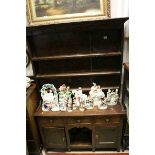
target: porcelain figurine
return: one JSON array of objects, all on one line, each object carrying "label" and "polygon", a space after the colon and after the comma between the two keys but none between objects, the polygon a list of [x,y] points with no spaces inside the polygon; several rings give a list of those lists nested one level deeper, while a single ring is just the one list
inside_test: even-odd
[{"label": "porcelain figurine", "polygon": [[119,97],[118,93],[118,89],[116,89],[114,93],[114,91],[111,92],[110,101],[109,103],[108,101],[108,105],[109,105],[113,106],[117,104]]},{"label": "porcelain figurine", "polygon": [[94,108],[93,103],[93,101],[91,97],[89,95],[86,100],[85,107],[87,109],[93,109]]},{"label": "porcelain figurine", "polygon": [[98,107],[98,109],[107,109],[107,107],[108,107],[106,103],[106,98],[104,101],[103,99],[101,103]]},{"label": "porcelain figurine", "polygon": [[73,90],[72,92],[74,95],[74,101],[73,101],[75,105],[77,108],[80,107],[80,103],[82,98],[82,90],[80,86],[77,90]]},{"label": "porcelain figurine", "polygon": [[106,101],[108,104],[111,100],[111,90],[109,88],[107,94],[106,99]]},{"label": "porcelain figurine", "polygon": [[73,105],[72,100],[72,92],[71,92],[69,87],[66,87],[66,85],[64,83],[61,87],[60,85],[59,91],[58,95],[59,93],[59,100],[60,110],[63,111],[68,111],[69,112],[73,110],[73,106],[72,103]]},{"label": "porcelain figurine", "polygon": [[71,91],[70,92],[70,87],[67,87],[66,93],[67,101],[67,110],[68,112],[72,112],[73,110],[73,98],[72,100],[73,95]]},{"label": "porcelain figurine", "polygon": [[[56,90],[56,89],[53,84],[44,84],[42,87],[41,92],[41,96],[43,101],[42,106],[42,110],[45,111],[53,110],[55,111],[59,111],[58,96]],[[54,109],[52,108],[57,107]]]},{"label": "porcelain figurine", "polygon": [[68,100],[67,106],[67,110],[68,112],[72,112],[73,110],[73,106],[72,99],[70,97]]},{"label": "porcelain figurine", "polygon": [[91,88],[90,93],[89,91],[90,96],[93,100],[94,107],[95,106],[99,106],[101,103],[101,101],[105,96],[104,92],[102,90],[99,85],[97,87],[96,83],[93,83],[93,86]]},{"label": "porcelain figurine", "polygon": [[87,98],[87,95],[82,93],[82,89],[80,86],[77,90],[73,90],[72,92],[74,95],[73,101],[74,105],[74,107],[72,108],[77,109],[78,108],[82,111],[84,111],[85,107],[84,109]]},{"label": "porcelain figurine", "polygon": [[80,105],[79,110],[83,112],[84,110],[85,112],[85,107],[83,102],[81,102]]},{"label": "porcelain figurine", "polygon": [[51,109],[51,103],[48,103],[44,101],[42,103],[42,111],[50,111]]}]

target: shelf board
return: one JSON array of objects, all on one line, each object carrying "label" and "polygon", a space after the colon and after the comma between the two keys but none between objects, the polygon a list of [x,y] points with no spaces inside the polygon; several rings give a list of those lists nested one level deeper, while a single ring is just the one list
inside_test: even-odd
[{"label": "shelf board", "polygon": [[120,74],[120,71],[106,71],[102,72],[91,72],[77,73],[68,73],[54,74],[38,74],[37,73],[36,78],[45,78],[60,77],[68,77],[83,76],[92,76],[96,75],[94,76],[107,75]]},{"label": "shelf board", "polygon": [[111,56],[116,56],[121,55],[121,52],[109,52],[107,53],[95,53],[81,54],[66,55],[51,56],[37,57],[32,57],[32,61],[41,61],[52,60],[63,59],[67,59],[72,58],[70,59],[75,58],[83,58],[96,57]]}]

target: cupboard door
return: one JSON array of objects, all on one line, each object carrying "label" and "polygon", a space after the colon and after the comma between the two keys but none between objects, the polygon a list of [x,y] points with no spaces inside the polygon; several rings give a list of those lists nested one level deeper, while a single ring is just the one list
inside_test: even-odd
[{"label": "cupboard door", "polygon": [[119,134],[120,128],[118,126],[108,127],[107,127],[100,126],[96,127],[95,139],[96,143],[96,147],[100,147],[101,146],[105,148],[114,148],[118,146],[118,142],[120,141]]},{"label": "cupboard door", "polygon": [[43,139],[44,142],[46,147],[49,148],[56,148],[60,147],[64,148],[66,145],[66,141],[65,130],[64,128],[52,127],[42,127],[42,131]]}]

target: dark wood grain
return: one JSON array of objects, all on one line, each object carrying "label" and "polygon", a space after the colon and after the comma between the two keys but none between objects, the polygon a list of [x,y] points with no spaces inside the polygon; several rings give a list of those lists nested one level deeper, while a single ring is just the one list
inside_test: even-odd
[{"label": "dark wood grain", "polygon": [[107,53],[91,53],[81,54],[67,55],[52,56],[38,57],[33,57],[32,60],[35,61],[45,61],[50,60],[65,59],[71,59],[78,58],[82,58],[87,57],[85,58],[96,57],[110,56],[114,56],[121,55],[121,52],[111,52]]},{"label": "dark wood grain", "polygon": [[[129,106],[129,63],[125,63],[123,64],[124,66],[124,71],[123,86],[123,90],[122,103],[125,110],[126,111],[128,110]],[[123,137],[122,142],[123,148],[122,146],[123,152],[125,149],[129,149],[129,122],[128,120],[129,114],[128,112],[124,120],[123,133]]]},{"label": "dark wood grain", "polygon": [[129,63],[124,63],[124,65],[125,69],[129,71]]},{"label": "dark wood grain", "polygon": [[36,123],[33,115],[38,105],[37,102],[38,104],[38,96],[36,88],[36,84],[33,83],[27,90],[26,97],[26,119],[27,117],[26,122],[26,136],[27,146],[29,154],[31,154],[33,152],[37,154],[39,154],[41,150],[41,144],[40,137]]},{"label": "dark wood grain", "polygon": [[82,116],[80,117],[85,116],[100,116],[115,115],[122,115],[127,114],[123,111],[122,110],[122,109],[119,103],[117,105],[112,107],[108,107],[108,109],[104,110],[100,110],[96,108],[96,109],[91,110],[87,110],[83,112],[82,112],[78,110],[76,110],[72,112],[54,112],[50,111],[46,112],[43,112],[40,106],[38,108],[34,115],[37,116],[60,116],[64,117],[73,116]]},{"label": "dark wood grain", "polygon": [[[72,89],[77,89],[78,87],[82,87],[84,92],[88,94],[93,82],[100,86],[105,91],[110,88],[113,89],[118,88],[120,93],[121,83],[123,52],[124,28],[124,22],[128,20],[128,18],[117,18],[111,19],[89,21],[66,23],[54,24],[38,26],[27,27],[27,39],[28,51],[30,54],[34,71],[34,74],[39,92],[43,84],[49,83],[53,83],[57,89],[64,83]],[[126,112],[122,110],[121,102],[116,105],[117,106],[110,107],[106,110],[98,110],[97,108],[83,112],[76,110],[72,112],[43,112],[39,106],[34,115],[37,121],[43,144],[46,151],[53,149],[68,151],[75,149],[79,150],[82,149],[89,149],[93,151],[104,148],[120,150],[121,144],[123,122]]]}]

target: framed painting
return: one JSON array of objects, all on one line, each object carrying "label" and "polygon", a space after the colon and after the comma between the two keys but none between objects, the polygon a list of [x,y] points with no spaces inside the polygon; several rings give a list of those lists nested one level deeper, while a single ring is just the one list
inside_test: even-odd
[{"label": "framed painting", "polygon": [[51,23],[68,22],[72,21],[89,20],[100,17],[102,18],[106,18],[110,17],[110,0],[27,0],[27,19],[28,25],[37,25]]}]

